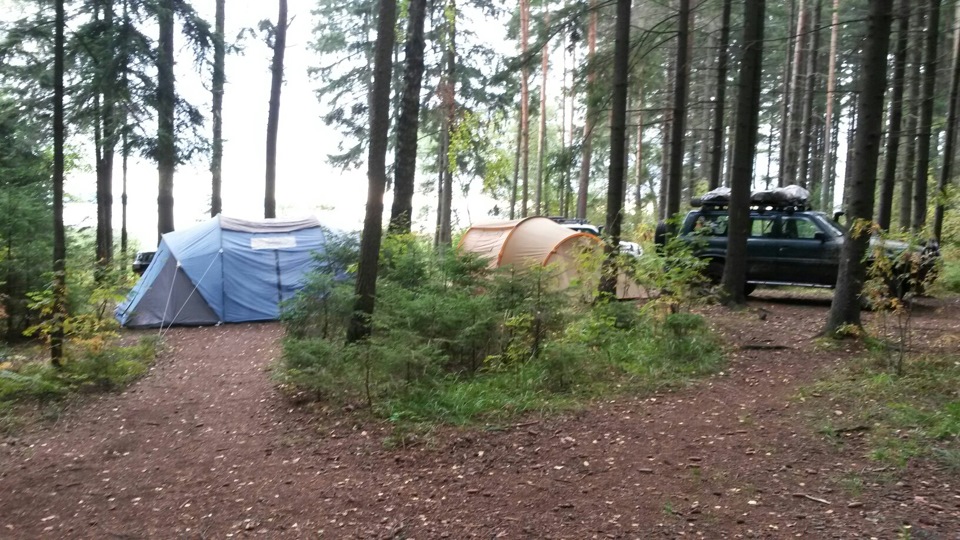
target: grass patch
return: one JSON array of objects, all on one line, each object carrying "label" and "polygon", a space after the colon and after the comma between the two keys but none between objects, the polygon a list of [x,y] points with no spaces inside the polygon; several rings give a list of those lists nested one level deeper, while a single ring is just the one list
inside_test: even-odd
[{"label": "grass patch", "polygon": [[863,431],[868,441],[870,457],[884,464],[903,467],[912,459],[934,459],[949,467],[960,467],[960,357],[949,355],[920,357],[906,360],[902,375],[895,375],[888,370],[885,359],[874,357],[861,360],[827,380],[818,383],[806,392],[832,398],[830,408],[844,411],[840,418],[829,411],[824,411],[825,424],[820,430],[830,435],[852,430]]},{"label": "grass patch", "polygon": [[933,285],[934,293],[945,293],[960,294],[960,254],[958,248],[944,249],[943,264]]},{"label": "grass patch", "polygon": [[539,344],[535,353],[530,352],[528,340],[508,339],[494,330],[503,345],[498,354],[487,354],[473,370],[461,360],[454,361],[468,346],[443,340],[432,341],[416,333],[382,331],[359,346],[344,346],[340,342],[319,338],[290,338],[285,342],[283,358],[272,371],[282,388],[326,402],[355,405],[391,422],[396,428],[387,444],[401,446],[413,443],[439,424],[501,426],[524,414],[546,414],[576,409],[593,399],[618,395],[633,395],[675,387],[720,370],[726,364],[721,344],[701,316],[689,313],[674,313],[660,318],[632,303],[591,308]]},{"label": "grass patch", "polygon": [[21,356],[5,363],[0,371],[0,431],[11,432],[18,429],[23,421],[18,412],[23,406],[38,405],[42,408],[73,394],[116,390],[124,387],[144,374],[154,360],[159,342],[156,337],[149,337],[132,346],[110,346],[73,353],[74,358],[69,358],[60,369],[54,368],[45,360],[37,360]]}]

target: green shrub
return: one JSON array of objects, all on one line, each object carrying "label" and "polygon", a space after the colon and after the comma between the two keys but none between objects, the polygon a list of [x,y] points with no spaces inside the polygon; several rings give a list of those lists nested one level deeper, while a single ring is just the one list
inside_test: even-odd
[{"label": "green shrub", "polygon": [[68,361],[58,370],[44,361],[28,362],[10,369],[0,369],[0,409],[8,408],[16,403],[48,401],[64,397],[72,392],[96,390],[101,391],[122,388],[145,373],[154,359],[158,343],[157,338],[144,338],[138,345],[119,347],[109,346],[93,351],[83,351],[71,354],[74,358]]},{"label": "green shrub", "polygon": [[960,253],[952,251],[945,251],[944,263],[942,267],[935,283],[937,289],[951,293],[960,293]]},{"label": "green shrub", "polygon": [[[273,376],[292,391],[336,403],[365,403],[372,412],[398,423],[498,421],[525,411],[556,409],[612,391],[622,392],[674,383],[715,370],[722,362],[721,348],[701,317],[684,310],[676,313],[627,302],[596,302],[595,282],[577,280],[566,290],[556,288],[556,267],[488,269],[483,261],[448,250],[438,253],[422,240],[412,237],[389,238],[384,244],[372,337],[358,344],[343,346],[342,327],[334,334],[315,331],[329,313],[346,322],[348,297],[344,296],[337,310],[329,307],[336,294],[330,280],[314,279],[322,287],[301,294],[286,320],[290,332],[284,346],[284,355]],[[648,277],[660,284],[669,283],[675,295],[691,302],[689,267],[684,265],[684,278]],[[664,271],[660,262],[646,271]]]}]

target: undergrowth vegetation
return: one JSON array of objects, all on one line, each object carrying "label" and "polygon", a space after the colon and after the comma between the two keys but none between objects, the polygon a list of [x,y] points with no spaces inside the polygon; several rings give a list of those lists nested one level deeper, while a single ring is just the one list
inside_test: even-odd
[{"label": "undergrowth vegetation", "polygon": [[[557,267],[488,269],[486,261],[450,250],[439,255],[420,238],[388,238],[383,246],[372,337],[359,344],[344,345],[344,329],[351,314],[354,285],[350,279],[333,279],[335,272],[316,273],[307,288],[285,310],[287,333],[282,360],[274,373],[281,386],[293,393],[327,402],[363,406],[374,414],[402,424],[497,422],[527,411],[546,411],[573,406],[579,401],[610,393],[635,392],[676,384],[718,369],[723,359],[720,344],[701,317],[688,310],[695,295],[684,292],[700,283],[696,260],[689,254],[672,253],[673,276],[689,276],[690,284],[675,277],[669,280],[671,294],[644,303],[597,299],[595,272],[600,263],[586,253],[578,267],[587,270],[572,278]],[[663,258],[624,259],[640,287],[652,290],[665,286]],[[354,240],[342,238],[322,261],[336,270],[349,268],[357,247]],[[558,281],[571,281],[570,287],[557,287]]]},{"label": "undergrowth vegetation", "polygon": [[144,374],[154,360],[159,339],[152,337],[143,339],[134,345],[89,348],[85,346],[72,348],[68,359],[61,368],[54,368],[46,358],[45,351],[30,350],[38,356],[11,353],[9,349],[0,363],[0,431],[8,431],[19,423],[17,416],[22,412],[21,407],[32,405],[46,405],[60,400],[72,394],[109,391],[121,389]]},{"label": "undergrowth vegetation", "polygon": [[144,374],[154,360],[159,341],[156,337],[144,338],[134,345],[119,345],[119,326],[111,311],[133,280],[132,276],[122,268],[102,273],[98,282],[91,271],[75,272],[69,284],[71,293],[70,313],[62,322],[67,345],[61,367],[50,365],[48,348],[49,338],[54,329],[50,312],[52,308],[52,294],[48,288],[28,294],[30,310],[39,315],[38,322],[25,330],[25,336],[34,337],[34,341],[0,345],[0,432],[10,431],[20,424],[20,415],[33,405],[47,406],[56,403],[73,394],[116,390],[124,387]]},{"label": "undergrowth vegetation", "polygon": [[841,440],[840,433],[860,431],[865,432],[871,457],[885,464],[902,467],[915,458],[934,458],[955,471],[960,471],[960,393],[960,358],[955,355],[925,356],[908,359],[900,375],[891,371],[885,355],[874,355],[851,365],[831,378],[820,382],[806,391],[806,395],[831,396],[830,409],[842,411],[842,416],[823,410],[826,421],[822,431]]}]

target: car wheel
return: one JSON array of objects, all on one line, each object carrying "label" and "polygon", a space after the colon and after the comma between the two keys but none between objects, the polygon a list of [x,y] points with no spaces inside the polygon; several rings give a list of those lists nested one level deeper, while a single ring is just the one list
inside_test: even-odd
[{"label": "car wheel", "polygon": [[747,297],[748,296],[753,293],[756,289],[757,285],[752,283],[746,283],[744,287],[744,293]]},{"label": "car wheel", "polygon": [[707,277],[713,284],[717,284],[721,283],[724,269],[724,261],[717,259],[711,259],[708,263],[705,272]]}]

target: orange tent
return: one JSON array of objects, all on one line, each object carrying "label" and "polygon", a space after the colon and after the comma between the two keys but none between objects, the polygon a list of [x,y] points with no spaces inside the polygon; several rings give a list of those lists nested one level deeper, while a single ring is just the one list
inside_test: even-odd
[{"label": "orange tent", "polygon": [[[520,267],[537,265],[542,266],[555,265],[556,269],[557,288],[566,288],[576,279],[596,279],[596,271],[583,268],[581,256],[585,253],[601,253],[604,241],[594,235],[575,231],[561,225],[548,218],[536,216],[516,220],[474,225],[465,232],[460,241],[459,248],[487,259],[490,268],[512,265]],[[639,296],[639,288],[625,276],[621,275],[618,281],[617,298],[635,298]]]}]

